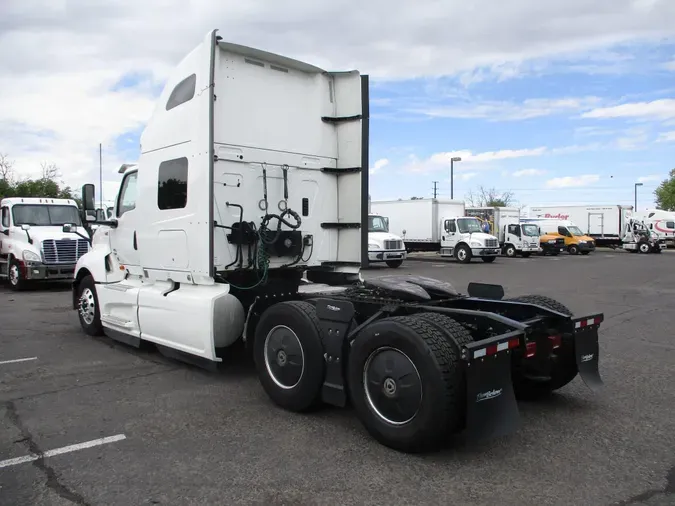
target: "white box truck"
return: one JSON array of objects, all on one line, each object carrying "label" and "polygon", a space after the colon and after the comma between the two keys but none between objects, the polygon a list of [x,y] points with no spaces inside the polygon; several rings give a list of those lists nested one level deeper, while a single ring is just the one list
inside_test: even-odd
[{"label": "white box truck", "polygon": [[407,200],[374,201],[370,203],[372,212],[389,217],[389,230],[402,237],[408,251],[439,251],[441,256],[454,258],[463,263],[469,263],[473,257],[480,258],[487,263],[493,262],[501,251],[496,237],[484,232],[479,219],[465,216],[465,204],[461,201],[436,199],[413,199]]},{"label": "white box truck", "polygon": [[533,253],[541,252],[539,227],[534,224],[522,223],[520,217],[520,209],[513,207],[470,207],[465,210],[466,216],[473,216],[489,226],[490,232],[498,238],[502,252],[505,256],[512,257],[519,255],[526,258]]},{"label": "white box truck", "polygon": [[[361,257],[367,252],[368,116],[368,79],[357,72],[332,72],[280,55],[223,41],[214,30],[171,71],[142,137],[138,167],[124,170],[113,219],[100,222],[90,251],[78,260],[73,285],[73,305],[85,334],[104,334],[133,346],[152,341],[165,354],[213,369],[236,343],[243,343],[252,353],[261,386],[272,401],[285,409],[298,412],[324,405],[345,406],[348,400],[367,431],[380,443],[407,453],[434,450],[452,433],[466,430],[469,439],[510,433],[520,424],[516,397],[539,396],[561,388],[580,375],[593,390],[603,384],[598,369],[600,312],[578,316],[552,298],[532,294],[505,299],[503,286],[471,282],[465,295],[444,281],[420,276],[387,276],[364,279],[360,276]],[[451,219],[458,230],[467,228],[480,247],[492,236],[473,231],[479,220],[457,216]],[[84,215],[93,224],[94,184],[82,188]]]},{"label": "white box truck", "polygon": [[529,218],[537,218],[554,219],[571,222],[579,228],[582,233],[594,239],[597,246],[609,246],[614,247],[621,246],[624,229],[624,225],[632,218],[633,206],[617,205],[564,205],[562,206],[531,206],[529,212]]},{"label": "white box truck", "polygon": [[[76,202],[70,199],[13,197],[0,200],[0,279],[8,280],[11,289],[19,291],[35,281],[55,281],[72,280],[76,263],[80,257],[89,251],[89,236],[82,226],[80,211]],[[62,230],[63,225],[71,225],[71,231],[66,232]]]}]

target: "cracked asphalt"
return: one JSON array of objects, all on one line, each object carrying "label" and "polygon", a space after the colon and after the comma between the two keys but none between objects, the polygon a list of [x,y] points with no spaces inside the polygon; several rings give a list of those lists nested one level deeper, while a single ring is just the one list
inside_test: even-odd
[{"label": "cracked asphalt", "polygon": [[[641,256],[600,250],[586,257],[499,259],[493,264],[460,265],[450,261],[408,261],[396,273],[425,275],[449,281],[463,292],[470,280],[504,284],[508,296],[538,293],[555,297],[579,314],[602,311],[606,318],[600,332],[601,373],[607,386],[599,396],[591,393],[578,378],[545,402],[519,404],[524,426],[515,435],[476,444],[460,436],[440,452],[422,456],[402,455],[379,445],[368,436],[350,409],[326,409],[310,415],[289,414],[273,406],[260,388],[252,366],[235,350],[218,373],[211,373],[164,358],[154,350],[137,350],[104,338],[98,340],[81,333],[75,312],[70,310],[68,286],[47,287],[17,294],[0,288],[0,362],[33,357],[37,360],[0,364],[0,462],[118,434],[127,436],[120,441],[0,468],[0,505],[231,505],[235,504],[286,505],[397,505],[412,504],[513,505],[675,505],[675,346],[673,309],[675,301],[675,252]],[[375,268],[363,272],[365,277],[393,274],[391,269]]]}]

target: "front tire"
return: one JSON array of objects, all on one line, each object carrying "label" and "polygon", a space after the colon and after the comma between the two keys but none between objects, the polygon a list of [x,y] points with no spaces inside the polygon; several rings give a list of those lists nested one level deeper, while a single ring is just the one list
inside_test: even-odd
[{"label": "front tire", "polygon": [[[578,370],[573,345],[565,346],[564,342],[558,353],[550,358],[551,362],[550,376],[548,380],[535,379],[527,377],[518,365],[512,368],[512,376],[515,396],[520,400],[535,400],[550,395],[553,391],[561,388],[571,382],[578,375]],[[565,305],[550,297],[539,295],[527,295],[515,298],[505,299],[514,302],[520,302],[539,305],[572,317],[572,311]]]},{"label": "front tire", "polygon": [[463,244],[458,246],[455,252],[455,259],[461,263],[471,263],[472,254],[471,249],[467,245]]},{"label": "front tire", "polygon": [[569,254],[573,255],[577,255],[579,254],[579,250],[578,246],[573,244],[574,245],[570,245],[568,249]]},{"label": "front tire", "polygon": [[521,253],[521,255],[523,258],[529,258],[531,256],[531,252],[525,252]]},{"label": "front tire", "polygon": [[512,258],[516,256],[516,249],[513,245],[509,244],[507,244],[504,249],[504,255]]},{"label": "front tire", "polygon": [[8,265],[8,279],[10,288],[14,291],[21,291],[26,288],[27,282],[22,272],[21,267],[19,263],[16,259],[12,258]]},{"label": "front tire", "polygon": [[401,266],[403,262],[403,260],[387,260],[386,263],[387,266],[391,268],[397,268]]},{"label": "front tire", "polygon": [[639,242],[638,248],[639,252],[643,254],[647,254],[650,253],[651,247],[648,242],[641,242],[640,244]]},{"label": "front tire", "polygon": [[384,445],[399,451],[411,453],[423,452],[438,448],[461,417],[462,408],[456,369],[460,367],[458,355],[441,331],[428,322],[414,316],[401,316],[382,319],[365,328],[354,341],[347,366],[350,398],[359,419],[371,436]]},{"label": "front tire", "polygon": [[256,328],[253,350],[253,356],[261,385],[272,401],[282,408],[295,412],[303,412],[318,407],[321,402],[321,391],[325,375],[325,361],[323,356],[322,333],[314,304],[302,301],[286,301],[275,304],[264,311]]},{"label": "front tire", "polygon": [[482,257],[482,261],[486,263],[491,263],[495,261],[496,257],[492,256],[494,257]]},{"label": "front tire", "polygon": [[100,336],[104,334],[100,316],[100,308],[94,280],[91,275],[87,275],[80,282],[78,286],[77,296],[78,304],[78,315],[81,327],[89,336]]}]

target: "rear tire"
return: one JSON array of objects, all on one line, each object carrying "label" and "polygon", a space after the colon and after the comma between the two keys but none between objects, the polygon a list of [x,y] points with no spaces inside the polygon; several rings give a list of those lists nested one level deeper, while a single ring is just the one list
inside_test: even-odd
[{"label": "rear tire", "polygon": [[386,260],[386,265],[391,268],[397,268],[401,266],[403,262],[403,260],[388,260],[387,262]]},{"label": "rear tire", "polygon": [[399,451],[414,453],[438,449],[463,411],[456,370],[460,367],[458,354],[442,333],[434,325],[414,316],[402,316],[382,319],[365,328],[353,342],[348,363],[348,382],[351,401],[359,419],[371,436],[384,445]]},{"label": "rear tire", "polygon": [[103,329],[100,316],[100,308],[94,278],[90,275],[88,275],[79,282],[77,293],[78,307],[78,315],[81,326],[85,333],[91,336],[100,336],[104,335]]},{"label": "rear tire", "polygon": [[253,349],[253,356],[261,385],[272,401],[281,407],[290,411],[301,412],[318,407],[321,402],[321,390],[325,375],[325,363],[323,355],[322,333],[315,306],[305,301],[285,301],[273,305],[263,312],[256,328]]},{"label": "rear tire", "polygon": [[[512,376],[515,395],[519,400],[535,400],[550,395],[553,391],[561,388],[571,382],[578,375],[578,370],[573,346],[565,346],[563,340],[563,345],[556,356],[551,358],[550,380],[541,381],[526,377],[515,363],[512,369]],[[561,303],[550,297],[539,295],[528,295],[519,297],[506,299],[515,302],[521,302],[539,305],[572,317],[572,311]]]}]

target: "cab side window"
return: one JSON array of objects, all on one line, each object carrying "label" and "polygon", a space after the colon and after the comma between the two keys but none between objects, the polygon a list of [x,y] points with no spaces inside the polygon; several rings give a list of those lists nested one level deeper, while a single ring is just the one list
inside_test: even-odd
[{"label": "cab side window", "polygon": [[128,175],[127,175],[123,181],[118,199],[117,212],[117,217],[119,218],[125,213],[136,208],[137,188],[137,173],[133,173]]},{"label": "cab side window", "polygon": [[666,228],[671,229],[675,229],[675,222],[673,221],[669,221],[667,222],[666,223]]},{"label": "cab side window", "polygon": [[520,235],[519,230],[519,226],[517,225],[509,225],[508,228],[508,233],[511,234],[519,236]]},{"label": "cab side window", "polygon": [[5,228],[9,228],[10,226],[10,217],[9,208],[7,207],[2,207],[1,214],[1,219],[2,227]]},{"label": "cab side window", "polygon": [[565,227],[560,226],[559,228],[558,226],[558,233],[561,235],[566,236],[570,236],[569,232],[568,231]]},{"label": "cab side window", "polygon": [[451,233],[455,233],[456,231],[456,223],[452,220],[445,220],[445,222],[444,227],[447,232]]}]

